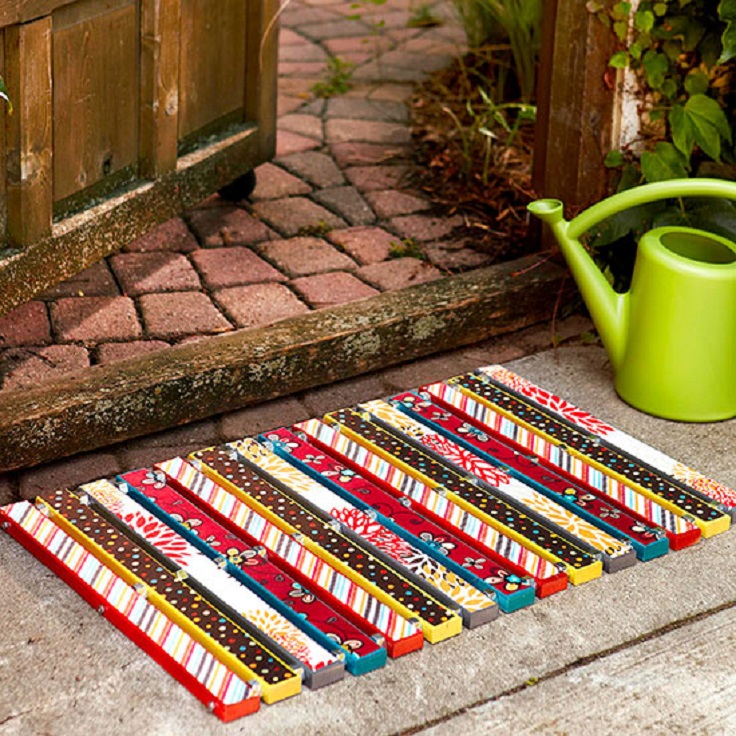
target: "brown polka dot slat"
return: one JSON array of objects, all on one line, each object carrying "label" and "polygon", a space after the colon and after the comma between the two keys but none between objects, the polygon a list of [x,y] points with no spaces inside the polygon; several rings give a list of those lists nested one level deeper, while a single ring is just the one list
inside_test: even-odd
[{"label": "brown polka dot slat", "polygon": [[148,600],[173,620],[221,661],[244,679],[257,679],[261,684],[264,702],[271,703],[299,693],[301,689],[301,673],[290,668],[246,631],[220,612],[217,608],[169,571],[117,528],[84,503],[78,496],[65,489],[38,498],[53,520],[94,555],[129,583],[144,590]]},{"label": "brown polka dot slat", "polygon": [[299,541],[316,555],[402,615],[417,619],[427,640],[433,644],[460,633],[463,621],[459,614],[436,600],[397,572],[390,563],[377,557],[356,541],[341,533],[337,526],[316,517],[294,499],[258,475],[252,467],[234,458],[231,448],[211,448],[191,454],[190,459],[206,474],[285,532],[300,535]]}]

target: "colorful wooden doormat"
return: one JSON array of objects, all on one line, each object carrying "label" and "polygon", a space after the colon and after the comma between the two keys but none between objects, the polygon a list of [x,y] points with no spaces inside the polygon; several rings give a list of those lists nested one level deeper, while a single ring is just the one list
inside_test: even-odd
[{"label": "colorful wooden doormat", "polygon": [[564,589],[677,550],[727,529],[736,512],[736,493],[497,365],[478,371],[277,430],[122,475],[0,508],[2,526],[225,721],[299,693],[303,684],[314,689],[385,666],[388,657],[399,657],[493,620],[500,611],[508,614]]}]

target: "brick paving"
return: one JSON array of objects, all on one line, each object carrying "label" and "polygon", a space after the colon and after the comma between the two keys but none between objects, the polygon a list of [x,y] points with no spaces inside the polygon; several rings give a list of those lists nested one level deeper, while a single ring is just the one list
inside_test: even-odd
[{"label": "brick paving", "polygon": [[[293,0],[284,6],[280,31],[277,152],[273,160],[258,167],[256,188],[247,200],[229,203],[216,195],[133,242],[122,244],[119,252],[0,318],[0,391],[21,389],[74,371],[145,355],[175,345],[238,329],[260,327],[316,309],[349,302],[484,265],[488,258],[452,235],[461,219],[433,217],[430,204],[416,188],[407,103],[416,82],[463,50],[464,37],[449,0],[431,0],[428,4],[444,24],[433,28],[408,28],[414,6],[410,0],[387,0],[386,4],[360,8],[358,20],[350,3],[328,0]],[[324,78],[327,60],[335,56],[354,64],[351,89],[326,99],[316,98],[310,88]]]}]

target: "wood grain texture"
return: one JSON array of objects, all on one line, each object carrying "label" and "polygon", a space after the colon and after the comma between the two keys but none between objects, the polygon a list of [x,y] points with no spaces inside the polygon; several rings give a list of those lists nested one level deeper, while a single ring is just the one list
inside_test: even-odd
[{"label": "wood grain texture", "polygon": [[125,168],[136,166],[138,157],[138,9],[135,0],[97,0],[69,6],[54,17],[53,30],[54,108],[54,201],[58,202],[101,181]]},{"label": "wood grain texture", "polygon": [[175,169],[177,161],[179,98],[179,34],[181,19],[181,6],[179,0],[141,0],[141,74],[139,174],[143,177],[152,179],[161,174]]},{"label": "wood grain texture", "polygon": [[585,206],[607,194],[607,176],[603,161],[610,148],[615,94],[608,80],[608,61],[613,51],[615,35],[575,0],[552,0],[545,3],[545,29],[539,80],[539,108],[534,165],[534,187],[540,196],[561,198],[567,205],[575,207]]},{"label": "wood grain texture", "polygon": [[278,25],[275,21],[279,6],[278,0],[264,0],[260,3],[253,3],[248,6],[247,29],[247,51],[248,57],[245,81],[245,107],[246,119],[255,123],[259,128],[260,133],[261,153],[265,160],[272,158],[275,152],[276,140],[276,112],[277,98],[272,91],[277,88],[278,70]]},{"label": "wood grain texture", "polygon": [[209,416],[281,396],[286,385],[291,392],[329,383],[529,326],[550,317],[563,274],[559,268],[530,257],[488,268],[286,320],[262,329],[240,331],[174,348],[120,364],[112,364],[24,391],[10,391],[0,402],[0,471],[34,464]]},{"label": "wood grain texture", "polygon": [[50,232],[52,217],[52,124],[51,19],[46,17],[21,26],[12,26],[5,29],[5,47],[6,81],[14,106],[14,115],[6,115],[8,237],[11,243],[22,246],[41,238]]},{"label": "wood grain texture", "polygon": [[243,108],[243,94],[245,74],[246,28],[246,8],[261,3],[246,3],[241,0],[181,0],[179,119],[179,140],[184,139],[227,115]]}]

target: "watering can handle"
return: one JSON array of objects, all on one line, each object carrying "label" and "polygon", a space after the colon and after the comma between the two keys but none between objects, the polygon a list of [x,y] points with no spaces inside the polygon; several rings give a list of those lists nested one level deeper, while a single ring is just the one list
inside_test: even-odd
[{"label": "watering can handle", "polygon": [[590,207],[568,223],[567,236],[576,239],[607,218],[627,209],[659,200],[680,197],[710,197],[736,200],[736,182],[718,179],[698,178],[694,179],[680,179],[651,183],[618,193]]}]

